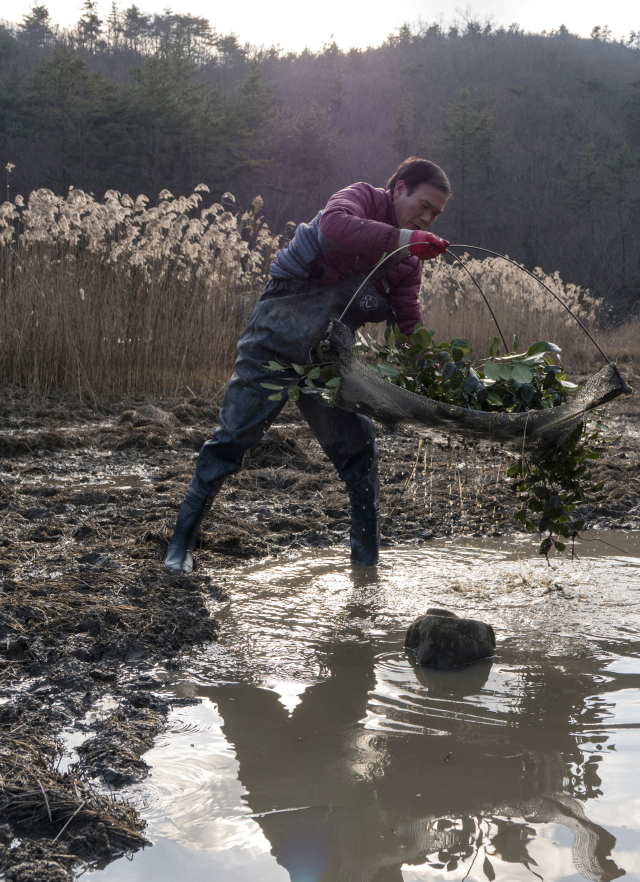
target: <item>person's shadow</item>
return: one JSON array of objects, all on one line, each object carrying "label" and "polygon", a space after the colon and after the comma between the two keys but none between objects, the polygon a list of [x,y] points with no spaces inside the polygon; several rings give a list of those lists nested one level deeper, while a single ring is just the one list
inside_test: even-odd
[{"label": "person's shadow", "polygon": [[[583,800],[600,792],[593,765],[586,765],[569,720],[592,713],[583,700],[594,692],[592,676],[566,673],[545,666],[546,675],[522,668],[519,687],[500,699],[486,688],[493,667],[490,660],[450,672],[420,668],[397,652],[391,674],[370,642],[354,640],[318,646],[318,654],[331,676],[303,691],[300,704],[289,713],[272,690],[247,685],[216,687],[211,694],[224,720],[223,733],[234,748],[248,805],[271,845],[271,852],[295,882],[401,882],[403,868],[429,863],[435,868],[459,870],[461,880],[478,857],[489,879],[494,871],[491,857],[525,866],[540,879],[527,846],[536,835],[531,823],[557,823],[573,832],[573,862],[585,878],[605,882],[625,875],[609,857],[616,839],[584,815]],[[591,771],[574,785],[573,796],[562,789],[567,761]]]}]

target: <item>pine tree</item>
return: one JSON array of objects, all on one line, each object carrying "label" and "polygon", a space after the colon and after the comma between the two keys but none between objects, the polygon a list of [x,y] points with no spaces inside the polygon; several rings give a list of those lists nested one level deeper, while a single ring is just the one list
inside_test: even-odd
[{"label": "pine tree", "polygon": [[128,48],[138,51],[142,50],[144,42],[144,37],[148,38],[150,34],[151,20],[150,16],[142,13],[136,5],[134,3],[124,11],[123,30],[123,37]]},{"label": "pine tree", "polygon": [[219,130],[222,119],[222,95],[193,81],[197,70],[181,40],[167,35],[156,55],[146,59],[142,67],[131,72],[136,83],[130,94],[131,104],[136,120],[135,127],[137,174],[144,192],[157,192],[165,188],[186,192],[197,183],[210,181],[218,158]]},{"label": "pine tree", "polygon": [[98,6],[96,0],[84,0],[82,7],[82,15],[77,25],[78,42],[81,47],[93,52],[96,48],[100,36],[102,32],[102,22],[97,13]]},{"label": "pine tree", "polygon": [[225,188],[232,189],[235,181],[242,181],[249,178],[254,181],[259,180],[263,172],[274,166],[272,157],[273,117],[274,100],[271,91],[264,81],[259,65],[253,61],[248,76],[241,86],[238,98],[229,108],[223,124],[224,140],[222,147],[224,156],[223,173],[227,178],[228,184]]},{"label": "pine tree", "polygon": [[50,15],[46,6],[42,5],[34,5],[29,13],[23,16],[23,20],[18,32],[20,42],[32,49],[42,51],[49,47],[53,44],[54,34],[51,25]]},{"label": "pine tree", "polygon": [[96,152],[102,140],[100,131],[105,99],[113,93],[114,87],[98,73],[90,73],[84,60],[62,44],[57,44],[52,59],[41,63],[32,74],[27,91],[29,125],[25,133],[28,140],[47,144],[46,164],[41,172],[48,186],[59,192],[65,192],[70,185],[92,189],[96,171]]},{"label": "pine tree", "polygon": [[466,85],[460,91],[457,98],[450,104],[445,117],[444,134],[441,141],[445,167],[449,175],[455,182],[456,197],[451,207],[457,221],[457,231],[463,242],[468,231],[472,218],[487,207],[486,202],[491,196],[493,189],[492,180],[493,148],[495,137],[493,130],[494,117],[492,113],[484,108],[482,98]]},{"label": "pine tree", "polygon": [[620,259],[615,262],[619,268],[618,275],[621,293],[626,292],[631,280],[636,286],[640,269],[640,260],[636,254],[635,267],[630,267],[629,254],[629,241],[640,214],[640,201],[636,196],[640,182],[640,151],[634,149],[627,143],[621,145],[613,156],[605,164],[611,185],[607,188],[614,210],[618,228],[614,232],[614,244],[620,251]]},{"label": "pine tree", "polygon": [[106,21],[107,25],[107,43],[110,49],[114,54],[118,51],[123,30],[123,25],[119,9],[116,0],[112,0],[109,14]]},{"label": "pine tree", "polygon": [[5,70],[15,59],[19,52],[18,42],[10,29],[0,23],[0,71]]}]

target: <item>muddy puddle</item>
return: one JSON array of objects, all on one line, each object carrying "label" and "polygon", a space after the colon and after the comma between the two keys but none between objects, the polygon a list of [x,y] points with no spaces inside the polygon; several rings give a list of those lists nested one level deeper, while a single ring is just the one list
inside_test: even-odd
[{"label": "muddy puddle", "polygon": [[136,474],[121,474],[105,477],[96,477],[91,480],[80,480],[76,477],[74,478],[51,480],[49,482],[49,486],[58,487],[63,487],[67,490],[71,491],[94,490],[120,490],[145,489],[151,487],[151,480],[147,477]]},{"label": "muddy puddle", "polygon": [[[178,879],[236,882],[417,882],[428,879],[473,880],[581,880],[640,879],[640,535],[613,531],[580,546],[580,559],[540,562],[528,540],[435,541],[426,548],[388,549],[376,573],[351,568],[343,548],[255,564],[224,574],[230,599],[217,616],[222,626],[220,641],[195,655],[180,673],[157,672],[158,695],[199,698],[198,704],[173,710],[168,728],[145,758],[153,770],[146,780],[123,791],[142,812],[153,847],[89,872],[103,882],[173,882]],[[418,668],[402,646],[407,624],[433,604],[493,623],[499,641],[496,658],[451,672]]]}]

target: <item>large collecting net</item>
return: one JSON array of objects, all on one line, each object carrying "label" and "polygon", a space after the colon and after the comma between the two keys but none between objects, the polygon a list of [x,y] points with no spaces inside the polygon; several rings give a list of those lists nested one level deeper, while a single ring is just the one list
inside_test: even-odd
[{"label": "large collecting net", "polygon": [[397,386],[382,378],[363,361],[354,346],[354,337],[348,327],[335,319],[330,322],[327,336],[328,352],[342,377],[335,404],[345,410],[362,414],[393,428],[439,442],[455,437],[471,445],[507,448],[533,461],[541,459],[562,444],[589,411],[630,390],[615,365],[609,364],[592,377],[562,405],[544,410],[534,410],[523,413],[482,412],[432,400]]}]

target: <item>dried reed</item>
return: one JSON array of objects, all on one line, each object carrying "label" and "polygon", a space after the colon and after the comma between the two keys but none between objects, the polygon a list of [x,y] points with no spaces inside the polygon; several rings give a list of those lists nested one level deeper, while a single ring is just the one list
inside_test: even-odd
[{"label": "dried reed", "polygon": [[[516,334],[521,340],[521,349],[541,339],[558,344],[562,348],[565,367],[573,373],[587,371],[602,366],[602,358],[572,317],[543,287],[516,267],[498,258],[475,259],[464,255],[465,266],[474,277],[487,297],[508,344]],[[448,340],[460,336],[468,337],[474,343],[474,355],[487,356],[490,337],[499,336],[496,326],[479,292],[467,274],[439,259],[425,264],[421,296],[426,325],[439,333],[437,339]],[[589,291],[570,284],[564,284],[557,273],[548,275],[538,268],[533,272],[564,301],[597,338],[610,358],[637,359],[640,355],[640,345],[629,331],[631,324],[627,323],[614,332],[598,331],[605,318],[605,304]]]},{"label": "dried reed", "polygon": [[0,326],[2,330],[0,384],[45,396],[62,391],[77,392],[79,396],[171,392],[216,387],[225,379],[234,355],[236,341],[252,310],[277,242],[259,216],[262,200],[255,199],[252,211],[235,216],[218,203],[199,211],[201,184],[190,197],[175,198],[164,190],[157,206],[148,208],[145,196],[135,200],[110,190],[102,203],[73,188],[65,200],[44,189],[31,193],[26,207],[21,197],[0,207]]},{"label": "dried reed", "polygon": [[[201,210],[201,184],[191,196],[176,198],[163,190],[157,206],[149,207],[143,195],[134,202],[129,196],[110,190],[101,202],[75,188],[64,199],[45,189],[32,192],[26,204],[21,196],[0,206],[0,386],[44,397],[69,392],[92,399],[125,395],[209,393],[222,385],[232,369],[236,343],[257,299],[279,241],[259,216],[263,200],[256,198],[251,211],[235,216],[218,203]],[[479,260],[464,257],[465,262],[487,295],[506,335],[519,334],[524,345],[545,338],[563,347],[565,363],[574,371],[591,370],[600,358],[568,314],[533,280],[498,258]],[[427,327],[436,329],[440,340],[466,335],[473,341],[476,355],[485,355],[489,338],[497,333],[482,299],[466,275],[438,260],[426,264],[421,294]],[[590,293],[535,270],[576,311],[591,330],[596,327],[603,305]],[[637,321],[601,335],[613,358],[636,359],[639,354]]]}]

